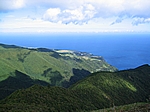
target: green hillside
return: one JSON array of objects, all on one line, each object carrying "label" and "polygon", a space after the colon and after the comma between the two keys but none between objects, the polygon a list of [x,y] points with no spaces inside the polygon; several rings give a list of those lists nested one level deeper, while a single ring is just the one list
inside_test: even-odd
[{"label": "green hillside", "polygon": [[[102,103],[96,105],[99,107],[99,108],[107,106],[112,106],[123,105],[138,102],[145,102],[150,100],[150,66],[148,65],[144,65],[135,69],[125,70],[112,73],[113,72],[100,72],[94,73],[88,77],[80,81],[71,87],[70,88],[71,90],[75,90],[78,92],[84,93],[83,92],[82,90],[86,91],[87,93],[90,92],[91,96],[95,95],[96,93],[96,99]],[[85,96],[87,100],[89,97],[89,93],[86,97],[86,94]],[[93,100],[93,104],[95,101],[96,100]]]},{"label": "green hillside", "polygon": [[149,112],[150,110],[150,103],[135,103],[131,104],[119,106],[116,106],[109,108],[102,109],[98,110],[90,111],[93,112]]},{"label": "green hillside", "polygon": [[0,99],[2,99],[14,92],[15,90],[28,88],[29,87],[35,84],[43,85],[45,86],[50,85],[44,81],[39,80],[35,79],[35,80],[32,79],[28,76],[27,75],[20,72],[16,70],[13,74],[12,72],[11,75],[15,75],[15,77],[13,76],[9,76],[7,79],[0,82]]},{"label": "green hillside", "polygon": [[[15,90],[13,84],[7,84],[8,80],[11,80],[8,82],[15,82],[17,83],[18,75],[17,77],[16,71],[18,71],[23,74],[27,76],[33,80],[38,80],[43,81],[48,84],[55,86],[60,86],[67,87],[71,85],[81,79],[84,78],[90,74],[90,73],[98,71],[116,71],[117,69],[111,65],[107,64],[103,58],[99,56],[94,56],[94,55],[83,52],[72,51],[66,50],[54,50],[43,48],[25,48],[13,45],[10,45],[0,44],[0,91],[4,90],[8,92],[8,94],[18,89],[24,88],[25,87],[17,86],[21,83],[16,84]],[[3,95],[1,95],[2,91],[0,94],[0,99],[4,98],[1,96],[7,96],[7,94]],[[32,83],[32,85],[34,84],[36,83]]]},{"label": "green hillside", "polygon": [[91,108],[92,104],[89,102],[87,102],[79,98],[77,93],[73,93],[75,92],[61,87],[45,87],[37,85],[35,85],[25,90],[19,90],[15,92],[5,99],[0,102],[0,110],[5,112],[9,110],[11,112],[16,111],[29,112],[33,111],[40,112],[74,112],[79,112],[83,110],[84,109],[88,110]]},{"label": "green hillside", "polygon": [[[101,112],[105,111],[112,112],[118,111],[119,112],[123,112],[127,111],[131,112],[135,112],[139,110],[141,112],[145,112],[150,111],[150,102],[149,104],[150,98],[150,66],[148,65],[144,65],[134,69],[126,70],[115,72],[100,72],[94,73],[80,81],[75,84],[69,88],[67,89],[61,87],[43,86],[35,85],[27,89],[24,89],[16,91],[8,97],[0,101],[0,109],[2,112],[9,111],[9,112],[18,111],[31,112],[29,111],[44,112],[80,112],[86,111],[97,112]],[[146,103],[136,103],[138,102],[148,102]],[[127,106],[122,106],[122,105],[126,105]],[[103,109],[104,110],[99,110],[99,109]],[[131,104],[129,105],[126,104]]]}]

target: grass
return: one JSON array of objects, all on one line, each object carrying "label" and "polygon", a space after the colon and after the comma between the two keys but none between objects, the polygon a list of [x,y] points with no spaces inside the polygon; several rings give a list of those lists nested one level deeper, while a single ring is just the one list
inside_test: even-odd
[{"label": "grass", "polygon": [[[16,46],[10,45],[12,46],[1,44],[0,49],[0,63],[1,71],[0,75],[1,79],[0,80],[3,80],[7,78],[10,74],[16,70],[18,70],[28,75],[34,79],[44,80],[45,81],[50,83],[48,79],[51,77],[44,77],[41,75],[46,69],[51,68],[54,70],[52,71],[59,71],[62,76],[64,81],[69,81],[70,77],[74,75],[72,71],[73,68],[84,69],[89,71],[90,72],[96,71],[96,69],[101,68],[102,64],[106,64],[110,71],[111,70],[116,70],[115,68],[108,66],[110,65],[105,63],[107,62],[100,62],[99,60],[95,61],[96,60],[92,61],[86,60],[80,56],[80,61],[76,61],[79,57],[77,55],[73,54],[73,51],[71,51],[72,54],[68,51],[68,57],[66,56],[67,54],[64,55],[60,54],[59,53],[52,50],[44,49],[29,49],[24,48]],[[59,56],[58,58],[57,56],[58,54]]]},{"label": "grass", "polygon": [[[0,110],[7,111],[20,111],[21,109],[24,111],[37,111],[37,112],[44,111],[49,112],[47,111],[58,112],[58,111],[65,112],[67,111],[72,112],[90,112],[88,111],[95,112],[135,112],[137,111],[146,112],[150,110],[149,98],[150,92],[150,81],[149,83],[150,77],[149,75],[150,71],[150,65],[145,65],[131,70],[127,70],[115,72],[100,72],[94,73],[87,77],[81,80],[67,89],[65,88],[53,86],[45,86],[35,85],[27,89],[23,89],[16,91],[9,96],[4,99],[0,101]],[[13,85],[11,82],[19,81],[16,85],[20,85],[22,84],[24,85],[36,83],[30,77],[25,75],[20,72],[16,72],[17,74],[21,74],[16,77],[13,77],[19,80],[13,81],[6,81]],[[48,73],[54,73],[52,68],[45,70],[44,75],[53,75]],[[56,71],[58,75],[57,79],[61,79],[60,74]],[[136,103],[138,102],[148,102],[146,103]],[[55,82],[55,77],[54,80]]]},{"label": "grass", "polygon": [[[50,85],[57,86],[69,87],[72,84],[85,77],[91,73],[89,72],[93,72],[98,70],[96,69],[102,68],[99,70],[103,70],[102,64],[103,65],[104,63],[107,67],[109,72],[110,70],[114,71],[117,69],[114,67],[112,67],[104,61],[99,61],[101,60],[95,59],[94,62],[92,57],[91,56],[92,60],[87,60],[82,57],[83,56],[78,56],[72,51],[66,51],[69,53],[60,53],[53,50],[42,48],[34,49],[33,47],[32,49],[24,48],[12,45],[8,45],[0,44],[0,84],[1,84],[2,81],[6,82],[9,78],[13,76],[15,77],[15,71],[18,71],[30,77],[31,79],[36,80],[40,80],[50,84]],[[78,73],[77,71],[74,75],[73,69],[77,69]],[[44,73],[44,72],[49,69],[53,69],[52,70],[47,72],[48,73]],[[7,86],[7,82],[2,86]],[[0,96],[2,96],[3,92],[0,92]],[[3,90],[4,88],[0,85],[1,87],[0,89]],[[7,91],[9,92],[7,93],[11,92],[13,91]],[[82,75],[83,72],[84,75]],[[6,89],[9,90],[9,88]],[[16,90],[18,89],[17,87]]]},{"label": "grass", "polygon": [[[94,73],[86,78],[82,80],[70,87],[71,90],[81,91],[83,89],[89,91],[90,89],[94,89],[93,94],[97,94],[98,95],[97,97],[102,95],[104,96],[99,99],[104,101],[105,97],[111,104],[106,106],[111,106],[115,105],[115,106],[128,104],[136,102],[144,101],[144,102],[148,100],[149,99],[150,91],[150,81],[149,83],[150,78],[149,73],[150,75],[150,66],[146,65],[145,67],[145,64],[143,68],[143,66],[136,69],[130,70],[121,71],[117,72],[100,72]],[[142,70],[144,69],[145,71]]]}]

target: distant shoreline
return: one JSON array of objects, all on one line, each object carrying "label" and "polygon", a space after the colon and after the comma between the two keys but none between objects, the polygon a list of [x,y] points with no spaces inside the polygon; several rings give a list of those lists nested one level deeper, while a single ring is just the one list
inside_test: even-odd
[{"label": "distant shoreline", "polygon": [[28,34],[27,32],[26,36],[24,33],[20,34],[10,33],[11,34],[6,34],[2,33],[1,35],[0,33],[0,43],[14,45],[26,47],[40,48],[57,49],[62,49],[78,51],[91,53],[94,55],[102,56],[108,63],[116,67],[120,70],[134,68],[143,64],[150,64],[150,51],[149,53],[150,45],[150,34],[148,33],[136,33],[138,34],[130,33],[126,34],[122,33],[86,33],[61,33],[63,34],[58,33],[54,33],[46,34],[42,33],[34,34]]}]

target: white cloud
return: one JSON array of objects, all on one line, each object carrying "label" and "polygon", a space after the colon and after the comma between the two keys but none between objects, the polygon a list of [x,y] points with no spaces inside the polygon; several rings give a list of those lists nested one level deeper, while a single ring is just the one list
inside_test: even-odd
[{"label": "white cloud", "polygon": [[93,18],[96,13],[96,11],[94,7],[90,4],[84,4],[84,5],[79,7],[75,9],[68,9],[62,10],[59,8],[51,8],[46,11],[43,17],[44,20],[47,20],[51,22],[57,22],[55,23],[60,22],[66,24],[71,23],[78,24],[82,24],[87,22]]},{"label": "white cloud", "polygon": [[24,0],[0,0],[0,12],[6,12],[10,10],[13,10],[21,8],[25,5],[24,2]]},{"label": "white cloud", "polygon": [[43,17],[44,20],[47,20],[53,22],[58,22],[59,21],[58,16],[59,13],[60,15],[61,11],[59,8],[51,8],[47,10]]},{"label": "white cloud", "polygon": [[110,24],[111,25],[118,24],[116,23],[121,23],[123,20],[123,18],[117,18],[115,21]]},{"label": "white cloud", "polygon": [[[148,17],[149,19],[150,17],[150,0],[58,0],[60,1],[54,0],[0,0],[0,12],[3,12],[12,10],[16,10],[23,7],[29,9],[27,10],[34,8],[40,10],[40,8],[44,8],[44,12],[40,12],[41,15],[39,16],[43,15],[43,20],[48,21],[55,23],[60,23],[67,24],[71,23],[76,24],[84,24],[88,23],[96,18],[96,19],[103,18],[110,18],[114,17],[117,18],[117,19],[110,22],[111,26],[117,23],[121,23],[125,20],[129,18],[130,19],[132,19],[131,24],[136,25],[143,23],[149,23]],[[35,16],[34,19],[38,19]],[[40,13],[39,12],[35,12],[38,13]]]},{"label": "white cloud", "polygon": [[[49,21],[54,22],[62,21],[62,23],[68,23],[81,24],[86,23],[88,22],[94,18],[101,18],[99,17],[105,18],[114,17],[118,17],[118,19],[114,22],[112,22],[112,25],[116,23],[121,23],[124,19],[128,18],[132,18],[131,19],[136,17],[143,18],[149,18],[150,16],[150,0],[85,0],[75,1],[71,0],[67,1],[63,0],[60,0],[60,2],[48,2],[56,5],[53,6],[59,7],[60,11],[61,10],[59,15],[57,15],[57,21],[55,21],[48,19],[44,19]],[[64,3],[61,2],[65,1],[64,2]],[[50,17],[52,16],[50,15],[49,15]],[[67,4],[64,4],[65,3]]]},{"label": "white cloud", "polygon": [[133,25],[137,25],[146,23],[150,23],[150,18],[134,18],[133,22],[132,23]]},{"label": "white cloud", "polygon": [[130,16],[150,16],[150,0],[58,0],[60,1],[54,0],[0,0],[0,9],[3,10],[12,9],[16,9],[20,8],[24,6],[28,6],[37,7],[39,6],[51,8],[60,8],[61,10],[72,9],[72,10],[77,8],[86,4],[90,4],[92,6],[97,10],[98,14],[98,16],[103,17],[115,16],[124,15],[126,14]]}]

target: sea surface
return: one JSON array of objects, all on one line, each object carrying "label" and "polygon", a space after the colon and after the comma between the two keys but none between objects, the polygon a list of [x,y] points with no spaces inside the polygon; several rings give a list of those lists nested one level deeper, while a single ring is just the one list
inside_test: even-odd
[{"label": "sea surface", "polygon": [[150,33],[1,33],[0,36],[0,43],[7,44],[16,45],[24,47],[33,47],[40,48],[38,47],[53,49],[62,49],[79,51],[92,53],[92,54],[101,56],[110,64],[116,67],[120,70],[134,68],[144,64],[150,64]]}]

